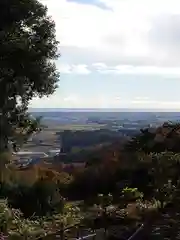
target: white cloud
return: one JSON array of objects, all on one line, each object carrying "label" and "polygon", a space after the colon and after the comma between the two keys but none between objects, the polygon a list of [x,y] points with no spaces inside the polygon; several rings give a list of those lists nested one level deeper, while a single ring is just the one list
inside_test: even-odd
[{"label": "white cloud", "polygon": [[85,75],[90,73],[90,70],[86,67],[88,66],[84,64],[80,64],[78,65],[72,65],[72,73],[79,74],[85,74]]},{"label": "white cloud", "polygon": [[140,66],[126,65],[108,66],[102,63],[97,63],[99,64],[93,64],[94,67],[96,71],[100,72],[98,73],[109,74],[131,74],[135,75],[138,74],[157,75],[167,75],[176,76],[180,76],[180,67],[166,67],[148,66]]},{"label": "white cloud", "polygon": [[107,65],[104,63],[94,63],[91,65],[97,69],[97,70],[101,71],[102,70],[106,70],[107,69]]},{"label": "white cloud", "polygon": [[173,109],[174,108],[180,108],[180,101],[167,101],[163,100],[165,101],[152,100],[140,99],[135,100],[137,99],[130,101],[131,104],[137,107],[141,106],[142,108],[142,106],[146,107],[159,108],[167,108],[165,109],[169,108]]},{"label": "white cloud", "polygon": [[[72,2],[68,2],[64,0],[59,1],[55,0],[50,0],[46,1],[41,1],[48,5],[49,12],[53,17],[56,23],[57,35],[61,42],[61,46],[70,46],[83,47],[96,46],[99,42],[103,30],[105,33],[105,25],[102,29],[103,24],[102,20],[103,21],[107,15],[105,11],[101,10],[94,6],[85,5]],[[99,34],[94,34],[99,32]]]},{"label": "white cloud", "polygon": [[[49,11],[56,23],[57,36],[61,43],[61,47],[73,47],[85,50],[83,51],[85,56],[89,50],[94,54],[94,59],[99,55],[111,60],[118,59],[135,62],[139,60],[142,64],[146,64],[146,62],[153,63],[153,65],[165,65],[180,64],[180,61],[175,54],[171,51],[171,47],[164,47],[162,50],[163,42],[167,40],[160,37],[163,36],[170,36],[172,33],[172,27],[168,27],[170,22],[173,24],[174,28],[173,33],[178,32],[179,27],[177,18],[172,21],[171,17],[175,14],[180,14],[180,0],[102,0],[100,1],[110,7],[112,11],[101,9],[96,6],[71,2],[64,0],[59,1],[55,0],[43,0],[41,1],[48,5]],[[167,44],[173,45],[172,39],[169,39]],[[180,41],[180,35],[175,35],[178,37],[178,41]],[[154,41],[156,41],[156,46],[154,45]],[[178,51],[180,51],[180,46]]]},{"label": "white cloud", "polygon": [[119,98],[109,98],[108,96],[100,95],[94,96],[89,98],[85,98],[74,93],[72,93],[66,96],[59,96],[56,92],[55,94],[47,98],[47,97],[40,99],[37,98],[32,100],[30,105],[28,106],[31,108],[43,108],[41,107],[48,108],[59,108],[63,107],[68,108],[90,108],[92,107],[101,108],[117,106],[118,108],[118,104]]},{"label": "white cloud", "polygon": [[137,99],[130,101],[130,103],[137,105],[141,104],[139,105],[143,104],[147,104],[150,105],[148,104],[152,105],[157,104],[161,104],[161,102],[160,101],[152,100],[142,100],[144,99],[140,100],[135,100]]},{"label": "white cloud", "polygon": [[[167,0],[145,0],[147,1],[141,0],[135,0],[137,1],[129,0],[99,0],[104,3],[108,6],[114,9],[118,12],[120,11],[124,12],[125,15],[126,11],[129,15],[132,13],[137,13],[137,12],[141,15],[153,15],[163,13],[168,13],[170,12],[176,14],[180,12],[180,9],[178,8],[180,5],[180,4],[179,0],[171,0],[173,1]],[[143,8],[138,8],[141,6]]]},{"label": "white cloud", "polygon": [[94,96],[90,98],[84,98],[75,94],[72,93],[72,94],[65,96],[60,97],[56,94],[48,98],[38,99],[37,98],[32,101],[29,107],[32,108],[86,108],[127,108],[150,108],[159,109],[157,108],[165,109],[169,108],[172,109],[176,109],[180,108],[180,101],[168,101],[164,100],[148,99],[148,97],[136,97],[133,99],[124,99],[120,97],[110,97],[102,95]]},{"label": "white cloud", "polygon": [[[93,63],[91,67],[92,67],[92,72],[97,72],[101,74],[116,74],[135,75],[139,75],[137,74],[144,75],[162,75],[178,77],[180,76],[180,67],[169,67],[149,66],[142,66],[124,65],[108,66],[107,64],[98,62],[100,63]],[[74,65],[66,64],[60,64],[59,67],[61,73],[68,74],[84,74],[86,75],[91,73],[90,68],[89,70],[90,67],[85,64]]]},{"label": "white cloud", "polygon": [[86,75],[90,73],[91,71],[89,70],[87,65],[85,64],[80,64],[76,65],[72,64],[73,65],[67,64],[61,63],[63,64],[58,64],[58,68],[61,73],[68,74],[79,74]]},{"label": "white cloud", "polygon": [[79,96],[78,96],[75,94],[70,94],[66,96],[61,95],[61,94],[56,93],[48,97],[38,98],[34,98],[31,102],[30,101],[29,108],[53,108],[70,107],[77,107],[79,105],[80,101]]},{"label": "white cloud", "polygon": [[58,64],[58,70],[62,73],[67,74],[71,73],[71,66],[68,64]]},{"label": "white cloud", "polygon": [[70,95],[64,98],[63,99],[64,102],[69,102],[74,103],[78,102],[78,98],[79,100],[78,96],[74,95]]},{"label": "white cloud", "polygon": [[143,101],[144,99],[145,101],[149,100],[149,97],[135,97],[135,100]]}]

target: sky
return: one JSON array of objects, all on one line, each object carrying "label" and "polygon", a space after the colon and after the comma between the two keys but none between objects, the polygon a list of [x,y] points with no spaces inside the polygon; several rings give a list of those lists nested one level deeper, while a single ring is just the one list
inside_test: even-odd
[{"label": "sky", "polygon": [[52,17],[56,24],[56,32],[57,38],[60,42],[60,50],[61,56],[56,63],[57,67],[61,74],[58,88],[55,93],[47,98],[37,99],[33,99],[30,104],[30,108],[105,108],[172,109],[180,110],[180,1],[178,0],[39,0],[48,7],[48,14]]}]

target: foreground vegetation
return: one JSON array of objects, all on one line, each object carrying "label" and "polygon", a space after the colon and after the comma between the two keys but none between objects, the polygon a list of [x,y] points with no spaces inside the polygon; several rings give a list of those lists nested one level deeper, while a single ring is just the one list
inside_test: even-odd
[{"label": "foreground vegetation", "polygon": [[[166,217],[160,217],[165,212],[171,214],[170,219],[175,221],[177,230],[177,218],[174,213],[179,211],[180,183],[180,155],[177,150],[174,153],[170,147],[173,141],[175,146],[179,142],[178,125],[169,124],[169,131],[174,125],[173,135],[167,135],[163,137],[165,144],[161,141],[161,148],[157,151],[156,139],[152,137],[154,149],[151,145],[151,151],[145,151],[149,146],[145,140],[139,143],[138,147],[133,148],[134,144],[141,138],[145,138],[148,131],[144,131],[122,147],[117,145],[112,145],[99,150],[91,163],[91,156],[85,169],[74,168],[69,172],[59,172],[40,168],[33,168],[28,181],[21,181],[17,174],[21,174],[8,163],[11,159],[11,154],[1,154],[1,181],[0,194],[1,198],[0,209],[0,224],[1,230],[5,235],[12,236],[18,236],[26,239],[34,237],[41,237],[54,232],[60,232],[61,229],[77,223],[84,226],[83,228],[111,228],[112,225],[120,224],[122,232],[132,233],[141,222],[151,222],[152,226],[163,222]],[[165,128],[166,134],[168,126],[166,124]],[[166,136],[170,145],[166,142]],[[131,144],[131,151],[128,150]],[[164,125],[160,128],[164,130]],[[156,135],[156,131],[152,134]],[[159,127],[157,131],[159,134]]]}]

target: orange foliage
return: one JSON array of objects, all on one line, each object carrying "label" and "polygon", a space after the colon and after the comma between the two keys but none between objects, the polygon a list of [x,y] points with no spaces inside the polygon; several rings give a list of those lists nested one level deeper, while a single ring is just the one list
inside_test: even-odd
[{"label": "orange foliage", "polygon": [[59,172],[51,168],[49,168],[45,165],[37,165],[29,168],[19,169],[13,169],[13,177],[14,181],[19,182],[26,183],[24,184],[30,185],[34,184],[39,178],[44,179],[48,181],[52,181],[56,183],[62,183],[66,184],[72,181],[72,176],[65,172]]},{"label": "orange foliage", "polygon": [[20,170],[22,169],[16,169],[13,171],[13,175],[14,181],[21,183],[28,184],[26,185],[31,185],[35,183],[37,181],[38,177],[38,172],[33,168],[28,168],[30,169],[26,169]]}]

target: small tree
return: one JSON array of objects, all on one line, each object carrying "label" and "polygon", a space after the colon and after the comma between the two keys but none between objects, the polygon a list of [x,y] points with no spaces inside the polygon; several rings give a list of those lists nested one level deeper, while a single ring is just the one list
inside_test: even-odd
[{"label": "small tree", "polygon": [[35,133],[37,133],[41,131],[44,126],[41,123],[41,121],[42,117],[33,118],[33,117],[28,114],[27,115],[23,117],[25,118],[19,123],[18,129],[17,127],[14,133],[14,135],[11,140],[12,140],[12,148],[14,152],[17,152],[22,145],[27,142],[30,137]]},{"label": "small tree", "polygon": [[106,214],[107,208],[107,207],[111,205],[113,200],[113,196],[109,193],[108,195],[99,194],[98,196],[99,204]]},{"label": "small tree", "polygon": [[139,192],[137,188],[131,188],[125,187],[127,188],[124,188],[122,192],[123,194],[124,199],[127,201],[131,201],[142,200],[143,196],[144,196],[142,192]]}]

